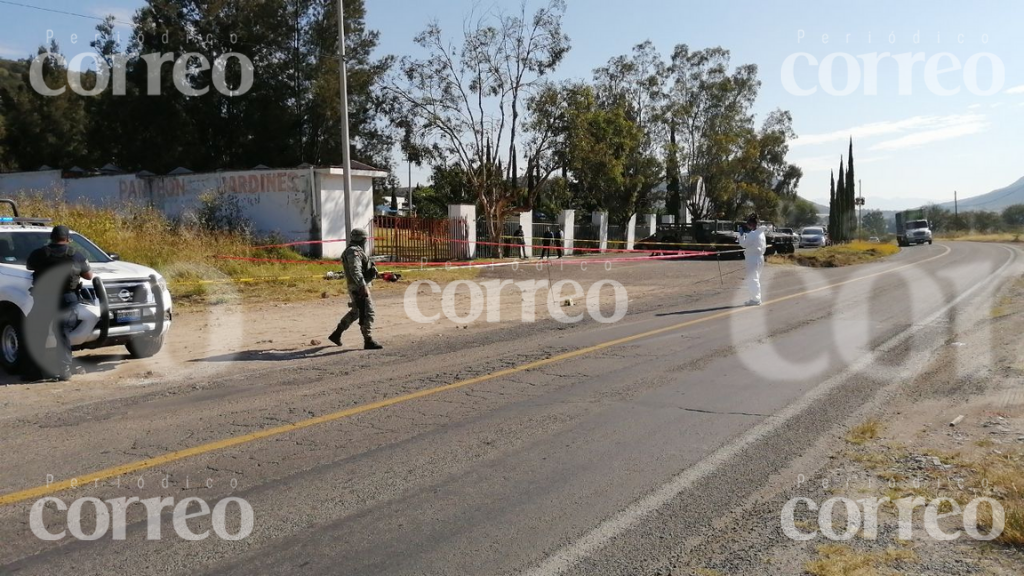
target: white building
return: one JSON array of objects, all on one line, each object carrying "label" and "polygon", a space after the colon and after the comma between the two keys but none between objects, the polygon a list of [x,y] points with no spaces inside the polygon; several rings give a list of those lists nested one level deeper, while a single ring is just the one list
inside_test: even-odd
[{"label": "white building", "polygon": [[[176,170],[174,175],[158,176],[145,173],[135,174],[80,176],[55,170],[0,174],[0,197],[37,193],[62,197],[67,201],[117,209],[132,204],[152,205],[170,218],[177,218],[198,207],[202,196],[211,193],[229,194],[239,199],[245,218],[251,221],[257,233],[264,236],[276,235],[289,242],[347,239],[342,168],[303,167],[294,169],[273,169],[204,173],[194,173],[181,169]],[[388,173],[353,161],[352,182],[353,226],[369,228],[373,220],[373,179],[386,177]],[[312,255],[333,258],[339,257],[345,246],[343,242],[311,246],[304,250]]]}]

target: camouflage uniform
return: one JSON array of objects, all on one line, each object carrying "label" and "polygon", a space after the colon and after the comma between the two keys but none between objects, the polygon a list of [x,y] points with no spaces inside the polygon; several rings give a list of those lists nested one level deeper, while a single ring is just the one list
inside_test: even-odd
[{"label": "camouflage uniform", "polygon": [[366,233],[360,229],[355,229],[352,234],[351,243],[342,256],[342,262],[350,299],[350,310],[340,321],[335,330],[328,338],[340,347],[341,334],[358,321],[366,349],[378,349],[382,347],[374,341],[372,335],[372,327],[375,317],[375,309],[369,290],[370,285],[377,273],[365,251]]}]

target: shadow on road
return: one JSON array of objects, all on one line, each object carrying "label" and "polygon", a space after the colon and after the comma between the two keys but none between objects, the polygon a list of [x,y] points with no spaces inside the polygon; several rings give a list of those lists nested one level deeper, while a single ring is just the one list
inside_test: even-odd
[{"label": "shadow on road", "polygon": [[733,309],[737,308],[741,308],[744,306],[737,305],[735,306],[725,306],[701,309],[674,312],[657,314],[658,317],[692,315]]},{"label": "shadow on road", "polygon": [[[344,354],[355,351],[355,348],[339,349],[333,346],[319,346],[313,348],[298,350],[250,350],[190,360],[190,363],[242,362],[266,362],[289,361],[311,358],[324,358]],[[325,354],[319,354],[325,350],[334,350]]]}]

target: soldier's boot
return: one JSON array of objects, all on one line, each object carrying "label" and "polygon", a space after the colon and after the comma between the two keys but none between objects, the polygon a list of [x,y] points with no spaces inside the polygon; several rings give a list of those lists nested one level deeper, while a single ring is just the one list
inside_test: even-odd
[{"label": "soldier's boot", "polygon": [[341,339],[342,333],[339,329],[335,329],[335,331],[328,336],[328,340],[337,346],[342,346],[342,342]]},{"label": "soldier's boot", "polygon": [[382,350],[383,346],[371,338],[367,338],[364,342],[364,350]]}]

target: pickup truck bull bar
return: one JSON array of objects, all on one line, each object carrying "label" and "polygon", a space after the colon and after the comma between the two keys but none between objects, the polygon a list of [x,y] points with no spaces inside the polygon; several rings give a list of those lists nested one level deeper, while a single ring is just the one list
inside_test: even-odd
[{"label": "pickup truck bull bar", "polygon": [[149,302],[136,302],[134,296],[131,301],[111,302],[109,298],[110,288],[143,284],[147,284],[153,297],[156,309],[155,318],[156,328],[155,333],[159,335],[163,332],[166,312],[162,291],[159,286],[156,275],[151,275],[147,278],[129,278],[104,281],[101,277],[95,277],[92,282],[100,307],[100,319],[97,327],[99,331],[99,343],[107,340],[109,333],[112,317],[118,310],[148,307]]}]

